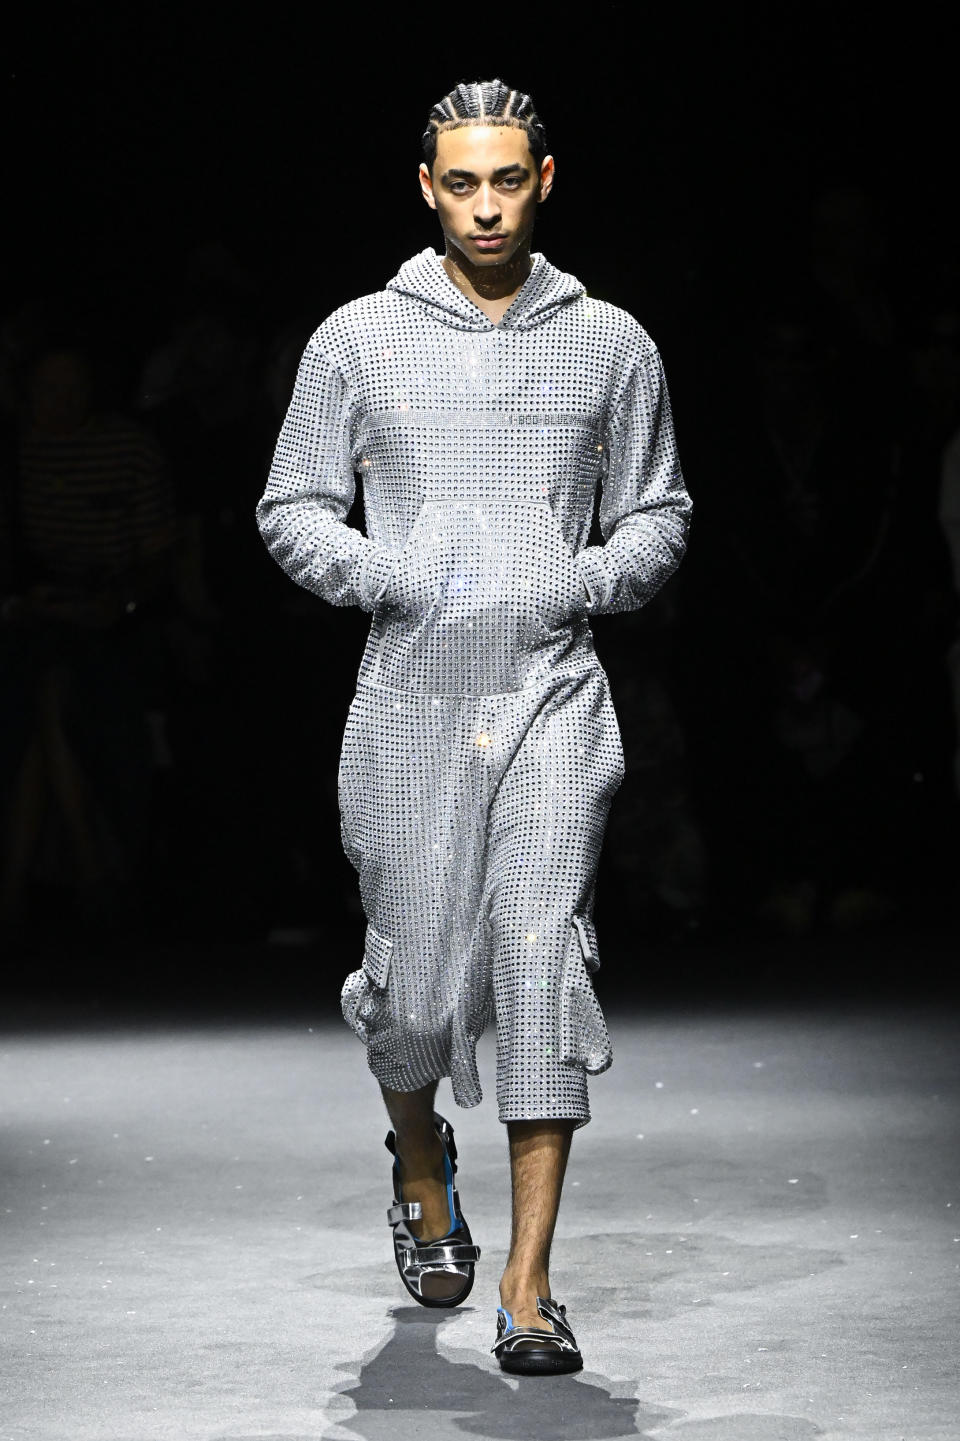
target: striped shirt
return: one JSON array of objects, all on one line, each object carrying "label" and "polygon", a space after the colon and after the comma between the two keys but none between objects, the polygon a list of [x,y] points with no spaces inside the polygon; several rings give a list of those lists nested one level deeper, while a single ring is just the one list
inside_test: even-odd
[{"label": "striped shirt", "polygon": [[33,581],[90,591],[105,588],[130,578],[173,546],[175,538],[175,518],[172,492],[165,475],[161,456],[149,437],[131,421],[119,416],[93,416],[81,428],[63,435],[35,430],[26,434],[20,448],[19,535],[25,567]]}]

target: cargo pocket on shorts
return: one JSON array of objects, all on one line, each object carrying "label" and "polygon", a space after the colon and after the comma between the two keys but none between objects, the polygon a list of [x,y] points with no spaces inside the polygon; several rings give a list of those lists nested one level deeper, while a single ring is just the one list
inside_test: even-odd
[{"label": "cargo pocket on shorts", "polygon": [[571,934],[562,974],[559,1003],[560,1059],[565,1064],[578,1065],[591,1074],[599,1074],[612,1064],[612,1049],[603,1014],[595,994],[591,976],[600,966],[593,921],[585,915],[574,913],[571,919]]},{"label": "cargo pocket on shorts", "polygon": [[363,963],[361,967],[347,976],[341,992],[341,1006],[344,1018],[361,1040],[366,1043],[379,1024],[381,1011],[385,1002],[393,945],[393,941],[368,924],[366,931]]}]

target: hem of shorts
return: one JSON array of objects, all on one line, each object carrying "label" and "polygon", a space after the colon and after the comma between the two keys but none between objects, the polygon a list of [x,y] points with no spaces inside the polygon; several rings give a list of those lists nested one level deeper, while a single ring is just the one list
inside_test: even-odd
[{"label": "hem of shorts", "polygon": [[483,1101],[483,1094],[480,1089],[476,1093],[459,1091],[449,1070],[437,1075],[418,1080],[413,1084],[407,1086],[396,1084],[391,1080],[384,1079],[378,1072],[375,1056],[366,1045],[368,1066],[378,1083],[390,1090],[403,1094],[409,1094],[430,1084],[438,1084],[444,1080],[450,1080],[454,1101],[457,1106],[463,1109],[474,1108]]},{"label": "hem of shorts", "polygon": [[528,1110],[518,1109],[514,1107],[500,1108],[499,1115],[499,1121],[504,1124],[516,1121],[551,1121],[568,1120],[573,1122],[573,1129],[578,1129],[589,1123],[592,1118],[590,1112],[578,1115],[561,1110],[538,1109],[532,1113]]}]

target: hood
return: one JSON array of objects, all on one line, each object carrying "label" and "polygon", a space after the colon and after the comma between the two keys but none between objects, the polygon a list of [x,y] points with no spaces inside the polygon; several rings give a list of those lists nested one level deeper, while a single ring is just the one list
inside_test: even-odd
[{"label": "hood", "polygon": [[[457,329],[481,331],[493,328],[493,322],[457,288],[445,271],[440,256],[431,248],[427,248],[404,263],[395,277],[388,282],[386,289],[408,296],[419,303],[437,320]],[[521,331],[530,329],[546,321],[563,306],[585,294],[585,288],[575,277],[559,270],[548,262],[541,252],[532,253],[532,271],[499,323],[501,328]]]}]

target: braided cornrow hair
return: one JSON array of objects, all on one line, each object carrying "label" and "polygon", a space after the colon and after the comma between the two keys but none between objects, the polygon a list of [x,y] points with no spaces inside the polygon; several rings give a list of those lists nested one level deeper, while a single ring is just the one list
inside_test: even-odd
[{"label": "braided cornrow hair", "polygon": [[525,130],[533,159],[539,168],[547,152],[546,134],[530,95],[509,86],[499,79],[487,81],[462,82],[432,107],[421,141],[427,166],[432,171],[437,149],[437,138],[440,132],[470,125],[512,126]]}]

